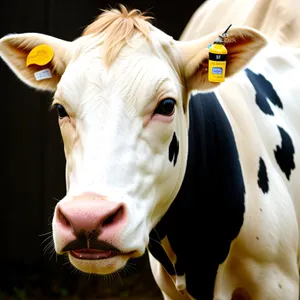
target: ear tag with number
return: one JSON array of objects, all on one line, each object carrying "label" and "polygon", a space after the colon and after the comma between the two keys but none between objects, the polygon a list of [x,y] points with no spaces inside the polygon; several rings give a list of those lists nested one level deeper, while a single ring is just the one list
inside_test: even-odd
[{"label": "ear tag with number", "polygon": [[208,80],[211,82],[222,82],[225,80],[226,64],[226,59],[228,51],[227,50],[224,44],[225,44],[224,40],[231,25],[229,25],[229,26],[222,35],[218,35],[220,36],[215,40],[213,44],[208,45],[209,52],[208,73]]},{"label": "ear tag with number", "polygon": [[26,63],[26,67],[30,67],[29,66],[34,64],[40,66],[44,66],[48,64],[53,59],[54,53],[53,49],[49,46],[44,44],[42,44],[33,48],[29,53],[27,57]]}]

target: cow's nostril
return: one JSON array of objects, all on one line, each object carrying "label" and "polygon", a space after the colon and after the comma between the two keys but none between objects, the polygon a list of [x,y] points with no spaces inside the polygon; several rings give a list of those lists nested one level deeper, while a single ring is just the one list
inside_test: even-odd
[{"label": "cow's nostril", "polygon": [[108,226],[116,223],[123,218],[124,212],[124,208],[122,204],[116,211],[105,219],[102,224],[102,227]]},{"label": "cow's nostril", "polygon": [[63,226],[68,227],[72,227],[71,223],[69,221],[66,216],[62,213],[60,209],[58,209],[57,212],[57,218],[58,220]]},{"label": "cow's nostril", "polygon": [[82,233],[87,234],[94,237],[99,235],[99,231],[103,234],[102,228],[104,230],[105,228],[114,230],[113,227],[117,226],[123,222],[125,217],[125,204],[106,201],[85,201],[74,201],[60,204],[57,208],[56,215],[57,224],[64,232],[68,232],[69,234],[78,235]]}]

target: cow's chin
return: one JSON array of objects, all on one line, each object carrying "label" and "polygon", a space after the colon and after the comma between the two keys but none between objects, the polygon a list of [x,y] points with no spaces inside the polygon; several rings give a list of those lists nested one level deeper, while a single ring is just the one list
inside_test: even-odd
[{"label": "cow's chin", "polygon": [[129,255],[121,255],[105,259],[93,260],[91,260],[79,259],[73,256],[69,253],[68,256],[71,263],[75,268],[85,273],[93,274],[104,275],[110,274],[116,272],[124,267],[127,263],[130,257]]}]

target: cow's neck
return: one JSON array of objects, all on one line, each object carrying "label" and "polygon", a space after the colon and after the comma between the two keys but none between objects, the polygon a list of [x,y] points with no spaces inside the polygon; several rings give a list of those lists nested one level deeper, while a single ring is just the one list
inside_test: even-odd
[{"label": "cow's neck", "polygon": [[188,293],[197,299],[212,299],[213,288],[218,267],[225,259],[228,253],[231,241],[236,237],[243,223],[245,190],[236,146],[233,133],[229,122],[214,93],[196,94],[191,97],[190,106],[189,151],[185,177],[179,193],[163,218],[151,233],[151,240],[168,240],[173,251],[176,255],[175,260],[167,255],[163,248],[156,242],[150,242],[149,249],[152,255],[159,260],[172,277],[181,277],[185,275],[186,287]]}]

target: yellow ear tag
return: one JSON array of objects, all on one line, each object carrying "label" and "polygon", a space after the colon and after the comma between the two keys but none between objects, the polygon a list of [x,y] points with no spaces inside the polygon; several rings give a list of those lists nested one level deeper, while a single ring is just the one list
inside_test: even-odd
[{"label": "yellow ear tag", "polygon": [[41,45],[34,47],[30,52],[27,57],[26,63],[26,67],[27,67],[34,64],[41,66],[47,65],[53,58],[54,54],[54,53],[53,49],[49,46],[44,44],[41,44]]},{"label": "yellow ear tag", "polygon": [[225,80],[226,66],[226,60],[228,51],[224,45],[225,44],[224,40],[231,25],[229,25],[229,26],[222,35],[219,36],[214,42],[214,43],[209,45],[208,47],[209,51],[208,72],[208,80],[211,82],[224,82]]}]

